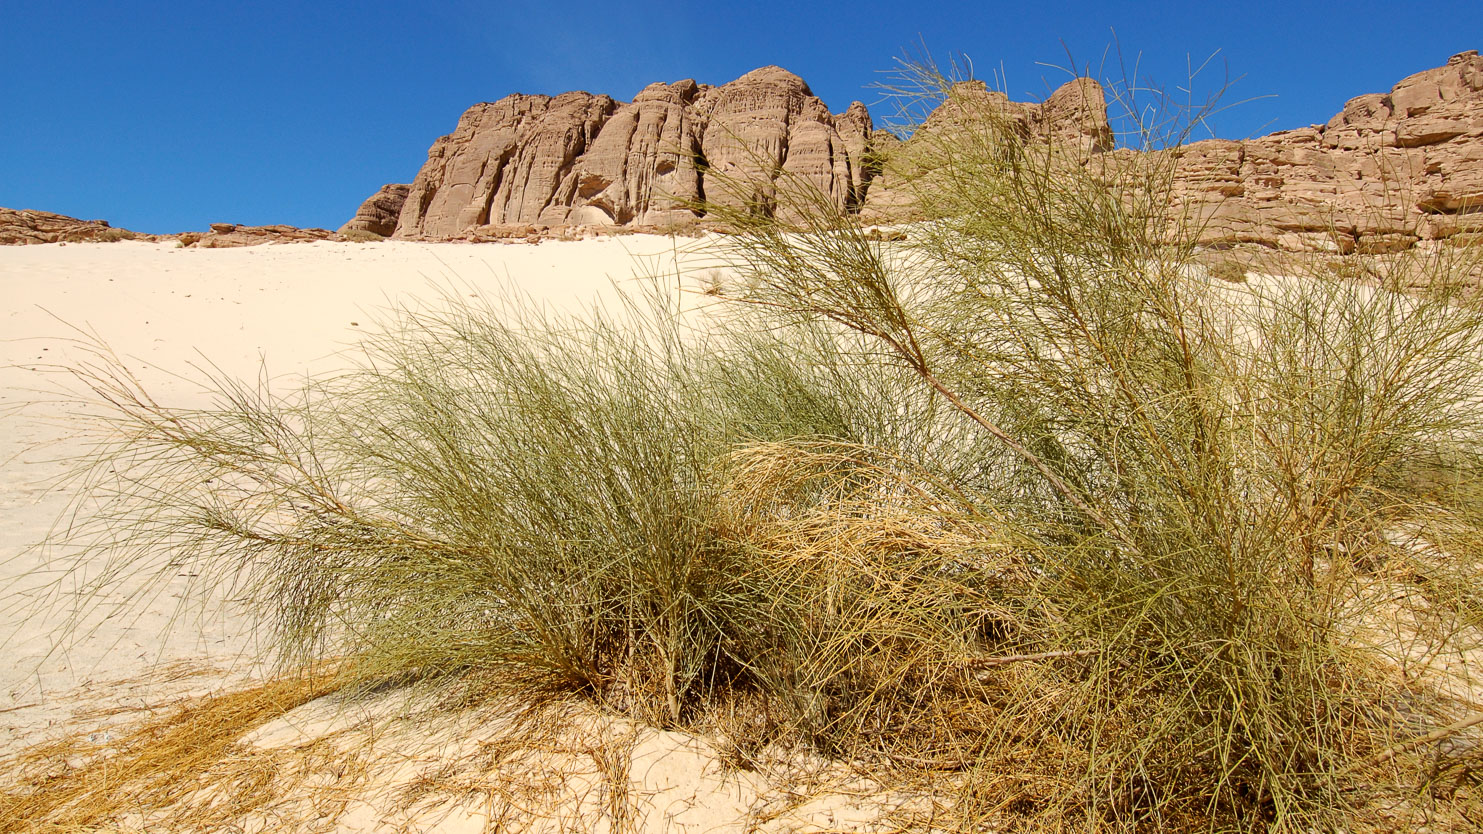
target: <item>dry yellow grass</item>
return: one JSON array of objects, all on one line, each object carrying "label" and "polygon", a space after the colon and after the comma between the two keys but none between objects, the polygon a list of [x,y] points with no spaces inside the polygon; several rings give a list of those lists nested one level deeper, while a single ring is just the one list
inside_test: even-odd
[{"label": "dry yellow grass", "polygon": [[209,829],[264,807],[286,791],[285,782],[301,782],[323,769],[343,769],[346,761],[326,740],[292,752],[255,750],[240,744],[244,734],[338,688],[340,681],[333,674],[287,678],[186,702],[166,712],[107,734],[82,733],[25,749],[0,764],[0,832],[84,831],[136,815],[152,823],[177,828],[185,823]]}]

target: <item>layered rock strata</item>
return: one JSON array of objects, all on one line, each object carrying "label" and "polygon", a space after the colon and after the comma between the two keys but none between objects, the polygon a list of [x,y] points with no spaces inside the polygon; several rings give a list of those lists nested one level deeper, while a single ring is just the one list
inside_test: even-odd
[{"label": "layered rock strata", "polygon": [[113,242],[122,240],[159,241],[175,240],[179,246],[202,248],[223,248],[259,245],[269,243],[290,243],[347,239],[342,236],[324,229],[302,228],[286,225],[249,226],[227,223],[211,223],[208,232],[190,232],[166,235],[141,234],[112,226],[105,220],[84,220],[48,212],[0,208],[0,245],[81,242]]},{"label": "layered rock strata", "polygon": [[188,232],[173,236],[180,246],[200,248],[229,248],[277,243],[300,243],[343,239],[335,233],[319,228],[302,228],[281,224],[261,226],[246,226],[229,223],[211,223],[207,233]]},{"label": "layered rock strata", "polygon": [[1483,58],[1475,50],[1452,57],[1446,65],[1406,77],[1388,93],[1354,97],[1326,124],[1285,131],[1246,141],[1207,140],[1179,148],[1171,210],[1196,224],[1202,241],[1214,245],[1252,243],[1285,250],[1388,252],[1403,250],[1423,240],[1463,243],[1483,239]]}]

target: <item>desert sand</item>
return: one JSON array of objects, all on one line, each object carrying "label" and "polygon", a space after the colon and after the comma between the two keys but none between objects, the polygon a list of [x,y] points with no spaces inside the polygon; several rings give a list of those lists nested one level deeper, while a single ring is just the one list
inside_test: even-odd
[{"label": "desert sand", "polygon": [[[240,379],[270,378],[275,386],[292,387],[297,379],[348,365],[342,355],[390,304],[411,303],[449,291],[496,298],[513,291],[548,309],[577,312],[612,294],[615,283],[674,270],[688,241],[655,236],[633,236],[581,242],[481,246],[390,242],[372,245],[327,243],[204,250],[176,248],[173,243],[55,244],[0,248],[0,292],[4,299],[4,336],[0,343],[0,498],[7,524],[0,526],[0,582],[10,587],[36,560],[26,550],[46,536],[70,495],[48,485],[67,470],[66,461],[82,451],[76,427],[65,420],[67,407],[53,392],[63,378],[45,368],[79,360],[76,338],[91,333],[126,360],[160,401],[186,407],[204,403],[198,368],[209,366]],[[47,622],[30,622],[9,648],[11,661],[0,674],[0,693],[13,700],[33,691],[76,685],[99,673],[119,673],[147,662],[238,655],[246,635],[222,619],[207,623],[203,633],[187,627],[172,629],[166,649],[153,644],[165,621],[150,615],[126,632],[99,634],[27,673],[26,668],[51,648]],[[106,649],[113,637],[124,642]]]},{"label": "desert sand", "polygon": [[[578,312],[613,295],[615,285],[682,270],[695,261],[696,241],[656,236],[632,236],[579,242],[548,242],[542,245],[468,245],[388,242],[375,244],[323,243],[198,250],[162,243],[54,244],[0,248],[0,289],[5,317],[0,348],[0,543],[0,586],[12,590],[49,584],[52,574],[34,575],[44,555],[32,546],[46,538],[74,495],[54,483],[84,449],[78,425],[67,420],[68,403],[56,391],[64,376],[45,369],[79,360],[77,338],[90,333],[123,358],[161,402],[182,406],[205,404],[199,369],[210,366],[231,377],[252,380],[264,376],[285,389],[303,377],[348,366],[344,353],[389,307],[452,292],[498,299],[517,294],[548,310]],[[244,624],[223,611],[170,624],[185,585],[141,610],[136,621],[111,623],[92,636],[62,644],[56,634],[70,605],[61,597],[47,601],[44,616],[11,602],[4,616],[7,661],[0,670],[0,710],[47,699],[45,694],[175,661],[237,663],[252,643]]]},{"label": "desert sand", "polygon": [[[92,620],[83,634],[66,634],[77,581],[57,574],[40,547],[76,496],[62,478],[87,442],[58,387],[66,377],[46,370],[82,359],[77,336],[91,333],[127,361],[159,401],[182,406],[206,402],[197,369],[209,364],[223,374],[292,386],[294,379],[347,366],[346,353],[389,306],[452,291],[498,298],[517,292],[548,309],[576,312],[611,297],[615,284],[660,275],[687,283],[706,265],[703,242],[652,235],[537,245],[452,245],[448,243],[314,243],[233,249],[183,249],[171,243],[83,243],[0,247],[4,324],[0,350],[0,587],[4,663],[0,667],[0,755],[77,731],[105,744],[122,720],[182,699],[249,685],[265,676],[251,623],[224,600],[198,600],[182,610],[191,577],[178,576],[165,592],[124,615]],[[759,823],[758,813],[787,828],[807,817],[824,826],[877,815],[876,800],[800,797],[720,766],[710,743],[676,733],[662,733],[585,712],[568,724],[585,741],[525,768],[531,778],[559,775],[549,822],[559,831],[591,812],[604,817],[604,777],[593,766],[592,743],[624,752],[637,830],[746,830]],[[409,718],[408,703],[372,701],[351,706],[312,702],[251,733],[256,748],[288,748],[358,724],[368,715],[402,714],[399,732],[387,733],[353,800],[328,810],[301,802],[303,818],[343,830],[479,831],[488,823],[502,781],[476,799],[391,810],[374,800],[427,767],[447,767],[450,756],[469,762],[470,741],[500,735],[505,717],[469,717],[459,733]],[[288,824],[289,816],[260,820],[266,831]]]}]

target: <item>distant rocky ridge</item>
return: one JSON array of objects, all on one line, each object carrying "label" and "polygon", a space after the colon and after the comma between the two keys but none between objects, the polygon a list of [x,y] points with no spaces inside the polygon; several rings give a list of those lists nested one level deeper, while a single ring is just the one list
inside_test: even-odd
[{"label": "distant rocky ridge", "polygon": [[181,247],[222,248],[258,245],[266,243],[305,242],[327,239],[346,240],[346,236],[323,229],[302,228],[286,225],[250,226],[227,223],[211,223],[208,232],[191,232],[163,235],[144,234],[112,226],[105,220],[84,220],[50,212],[0,208],[0,245],[93,242],[114,242],[123,240],[156,241],[174,240]]},{"label": "distant rocky ridge", "polygon": [[67,242],[111,241],[141,237],[125,229],[114,228],[105,220],[85,220],[43,211],[0,208],[0,245]]},{"label": "distant rocky ridge", "polygon": [[180,245],[201,248],[228,248],[258,245],[268,243],[293,243],[335,239],[344,240],[342,236],[324,229],[314,228],[302,228],[281,224],[261,226],[246,226],[228,223],[211,223],[207,233],[189,232],[166,236],[178,240]]},{"label": "distant rocky ridge", "polygon": [[[717,88],[690,81],[649,85],[628,104],[582,91],[548,96],[513,95],[466,110],[454,133],[437,139],[413,183],[385,186],[367,201],[340,233],[431,240],[570,235],[573,229],[671,229],[696,223],[701,200],[728,206],[768,205],[780,176],[809,182],[839,206],[878,222],[909,221],[908,202],[887,164],[899,140],[875,128],[866,106],[858,102],[833,115],[800,78],[778,67],[763,67]],[[1401,81],[1388,93],[1355,97],[1328,123],[1244,141],[1208,140],[1184,146],[1179,153],[1171,210],[1200,222],[1203,242],[1216,246],[1250,244],[1295,251],[1398,251],[1422,241],[1468,242],[1483,237],[1483,59],[1473,50]],[[1134,151],[1114,150],[1102,87],[1084,78],[1064,85],[1041,103],[1019,103],[979,85],[958,91],[997,108],[1025,132],[1072,145],[1088,153],[1128,156]],[[924,128],[965,117],[948,103],[930,117]]]},{"label": "distant rocky ridge", "polygon": [[[385,185],[338,231],[213,223],[210,232],[154,236],[42,211],[0,209],[0,244],[165,239],[201,248],[319,240],[538,240],[630,231],[671,231],[705,226],[699,204],[771,207],[780,178],[809,183],[839,207],[875,224],[912,221],[910,194],[892,161],[904,143],[875,127],[864,103],[833,115],[801,78],[778,67],[763,67],[718,88],[688,80],[647,86],[629,103],[579,91],[555,96],[513,95],[466,110],[453,133],[436,140],[413,183]],[[1253,245],[1288,251],[1393,253],[1421,244],[1483,242],[1483,57],[1472,50],[1400,81],[1391,91],[1354,97],[1329,122],[1243,141],[1205,140],[1178,148],[1169,211],[1198,223],[1201,242],[1214,247]],[[1052,140],[1115,165],[1139,159],[1136,151],[1114,148],[1103,89],[1083,78],[1064,85],[1041,103],[1018,103],[977,83],[969,83],[927,119],[917,136],[951,127],[985,105],[1009,119],[1021,136]]]}]

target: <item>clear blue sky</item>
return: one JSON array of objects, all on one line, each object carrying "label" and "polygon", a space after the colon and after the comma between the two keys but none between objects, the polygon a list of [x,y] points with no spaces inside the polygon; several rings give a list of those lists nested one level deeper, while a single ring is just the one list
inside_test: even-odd
[{"label": "clear blue sky", "polygon": [[435,138],[450,131],[466,106],[516,92],[553,94],[578,88],[627,100],[647,83],[688,78],[719,85],[761,65],[778,64],[800,74],[837,113],[857,98],[873,105],[893,60],[924,42],[934,54],[965,53],[983,79],[1002,69],[1012,98],[1041,97],[1065,76],[1043,63],[1098,65],[1115,36],[1126,56],[1142,55],[1142,74],[1170,86],[1184,82],[1187,61],[1218,54],[1205,86],[1218,85],[1226,68],[1238,79],[1227,101],[1271,95],[1239,106],[1215,119],[1216,134],[1233,139],[1327,120],[1350,96],[1387,90],[1407,74],[1442,64],[1452,53],[1483,48],[1483,1],[1443,0],[1412,8],[1396,2],[1084,2],[911,2],[611,0],[607,2],[388,2],[72,2],[68,0],[0,0],[0,207],[46,209],[151,233],[201,229],[211,222],[337,227],[383,182],[410,182]]}]

